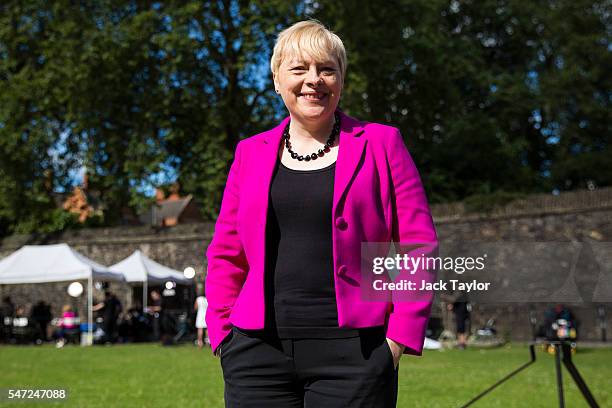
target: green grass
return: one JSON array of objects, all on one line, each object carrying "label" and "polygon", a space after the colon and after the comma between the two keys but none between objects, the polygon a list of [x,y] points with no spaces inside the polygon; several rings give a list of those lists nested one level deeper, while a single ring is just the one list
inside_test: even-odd
[{"label": "green grass", "polygon": [[[223,407],[223,383],[219,360],[213,357],[208,349],[202,351],[190,346],[166,347],[150,345],[99,346],[86,348],[71,346],[58,350],[50,346],[0,346],[0,388],[17,387],[47,387],[66,388],[70,391],[68,401],[59,403],[41,403],[37,404],[0,402],[0,408],[37,406],[55,407]],[[422,358],[403,356],[400,365],[400,384],[398,407],[458,407],[485,388],[528,360],[528,351],[525,345],[515,345],[493,350],[427,351]],[[473,407],[556,407],[557,401],[553,356],[538,351],[536,363],[473,405]],[[612,406],[612,349],[581,349],[573,358],[602,408]],[[564,369],[566,407],[588,407],[568,374]]]}]

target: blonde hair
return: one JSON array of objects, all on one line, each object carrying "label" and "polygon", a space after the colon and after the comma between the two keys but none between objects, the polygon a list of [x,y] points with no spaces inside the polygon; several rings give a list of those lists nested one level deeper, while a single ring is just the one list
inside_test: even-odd
[{"label": "blonde hair", "polygon": [[65,312],[72,311],[72,309],[71,305],[67,304],[65,304],[62,308],[62,312]]},{"label": "blonde hair", "polygon": [[271,59],[270,65],[273,76],[277,74],[282,61],[288,56],[302,56],[306,53],[318,62],[323,62],[330,56],[337,61],[343,79],[344,81],[347,65],[347,61],[346,52],[342,40],[335,34],[326,28],[318,20],[306,20],[294,24],[281,32],[278,36]]}]

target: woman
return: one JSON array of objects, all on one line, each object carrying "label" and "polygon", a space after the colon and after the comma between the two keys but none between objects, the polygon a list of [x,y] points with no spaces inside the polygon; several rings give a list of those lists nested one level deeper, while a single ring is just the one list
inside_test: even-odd
[{"label": "woman", "polygon": [[431,306],[430,299],[410,302],[373,302],[362,299],[360,284],[361,242],[436,242],[435,231],[419,175],[397,129],[380,124],[360,122],[337,109],[346,75],[346,54],[341,39],[314,20],[297,23],[279,34],[270,63],[276,90],[290,113],[278,127],[239,142],[229,174],[214,235],[207,251],[208,265],[206,283],[209,306],[206,317],[212,349],[220,356],[225,382],[225,406],[334,407],[392,407],[396,405],[398,364],[402,354],[420,355]]},{"label": "woman", "polygon": [[[205,314],[208,306],[207,301],[203,293],[196,298],[194,305],[194,310],[197,314],[196,315],[196,320],[195,325],[197,329],[197,345],[199,349],[202,349],[204,342],[204,338],[206,327]],[[206,341],[208,342],[208,337],[206,337]]]}]

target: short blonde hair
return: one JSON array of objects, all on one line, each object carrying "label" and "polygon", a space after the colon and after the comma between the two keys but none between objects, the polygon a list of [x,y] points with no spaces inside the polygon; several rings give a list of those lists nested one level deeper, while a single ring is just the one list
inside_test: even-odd
[{"label": "short blonde hair", "polygon": [[294,24],[280,33],[276,42],[271,59],[270,65],[273,76],[277,74],[282,61],[288,56],[301,56],[305,53],[312,57],[318,62],[323,62],[330,56],[336,59],[341,72],[342,78],[344,81],[347,65],[346,51],[342,41],[338,36],[326,28],[318,20],[306,20]]}]

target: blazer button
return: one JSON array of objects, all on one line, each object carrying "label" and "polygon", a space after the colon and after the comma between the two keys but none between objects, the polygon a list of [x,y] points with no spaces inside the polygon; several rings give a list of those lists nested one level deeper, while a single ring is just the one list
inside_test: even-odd
[{"label": "blazer button", "polygon": [[339,276],[343,276],[345,275],[347,271],[347,267],[344,265],[342,265],[338,268],[337,273]]},{"label": "blazer button", "polygon": [[348,225],[346,221],[343,217],[337,217],[335,221],[335,225],[338,229],[343,230],[343,231],[347,229]]}]

